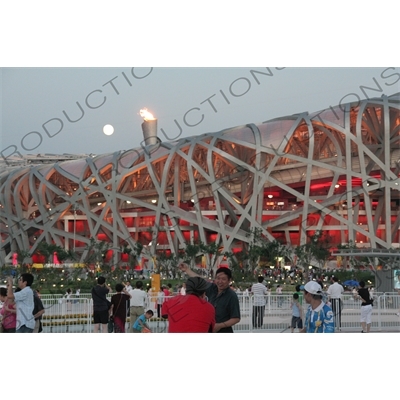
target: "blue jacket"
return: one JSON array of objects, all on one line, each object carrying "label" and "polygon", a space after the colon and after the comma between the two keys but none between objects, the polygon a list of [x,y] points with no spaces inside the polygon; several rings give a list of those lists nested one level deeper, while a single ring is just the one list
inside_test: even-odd
[{"label": "blue jacket", "polygon": [[331,308],[323,302],[314,310],[312,310],[311,306],[308,307],[305,318],[305,328],[307,333],[334,333],[335,329],[334,323],[333,312]]}]

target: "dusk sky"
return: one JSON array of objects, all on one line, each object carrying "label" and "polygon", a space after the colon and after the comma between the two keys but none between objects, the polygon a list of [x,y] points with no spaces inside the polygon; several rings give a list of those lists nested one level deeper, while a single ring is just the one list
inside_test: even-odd
[{"label": "dusk sky", "polygon": [[[253,122],[258,123],[271,119],[305,111],[314,112],[336,105],[357,100],[400,92],[400,68],[389,67],[371,68],[291,68],[271,67],[225,68],[144,68],[121,67],[117,68],[1,68],[2,94],[2,118],[0,147],[4,157],[17,150],[22,154],[105,153],[139,147],[142,140],[140,109],[147,108],[158,120],[158,135],[162,141],[212,132]],[[108,137],[102,132],[105,124],[114,125],[115,133]]]}]

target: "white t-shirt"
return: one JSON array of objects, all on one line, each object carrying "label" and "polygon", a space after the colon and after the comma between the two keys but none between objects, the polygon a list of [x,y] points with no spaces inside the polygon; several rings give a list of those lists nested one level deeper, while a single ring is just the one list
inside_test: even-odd
[{"label": "white t-shirt", "polygon": [[16,327],[17,331],[21,326],[25,325],[27,328],[34,329],[35,325],[35,321],[33,315],[34,303],[33,292],[29,286],[27,286],[20,291],[14,293],[14,297],[16,305],[16,309],[17,311],[16,316],[17,322]]},{"label": "white t-shirt", "polygon": [[130,300],[130,305],[131,307],[136,306],[145,307],[147,298],[147,293],[144,291],[140,289],[135,288],[135,289],[129,291],[128,293],[132,296]]},{"label": "white t-shirt", "polygon": [[343,294],[344,290],[343,286],[338,283],[339,282],[335,282],[331,285],[330,285],[327,291],[327,293],[331,299],[340,299],[342,296],[342,292]]},{"label": "white t-shirt", "polygon": [[158,292],[157,297],[157,304],[161,305],[164,303],[165,297],[165,293],[163,291],[159,291],[161,292]]}]

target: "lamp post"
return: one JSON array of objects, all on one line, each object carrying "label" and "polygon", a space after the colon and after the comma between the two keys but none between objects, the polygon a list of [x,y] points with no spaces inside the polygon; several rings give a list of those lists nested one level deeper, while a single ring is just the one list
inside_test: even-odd
[{"label": "lamp post", "polygon": [[74,217],[73,232],[73,251],[75,254],[76,247],[76,243],[75,245],[76,239],[76,212],[79,208],[77,204],[74,204],[72,208]]}]

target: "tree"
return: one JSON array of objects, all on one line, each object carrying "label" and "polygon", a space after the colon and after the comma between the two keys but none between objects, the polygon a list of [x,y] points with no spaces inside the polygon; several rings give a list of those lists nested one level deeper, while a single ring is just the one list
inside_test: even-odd
[{"label": "tree", "polygon": [[31,255],[29,251],[23,250],[17,250],[17,256],[18,266],[21,274],[27,271],[27,264],[26,260],[30,259]]},{"label": "tree", "polygon": [[134,246],[132,247],[128,246],[125,242],[125,245],[124,243],[121,249],[121,253],[130,255],[129,256],[129,265],[132,271],[138,264],[138,261],[142,253],[144,246],[139,242],[135,242]]},{"label": "tree", "polygon": [[263,260],[275,265],[278,258],[282,257],[285,261],[287,259],[285,258],[290,258],[290,250],[288,247],[277,240],[272,241],[264,243],[262,251],[262,258]]},{"label": "tree", "polygon": [[76,258],[76,254],[72,251],[68,250],[68,251],[63,248],[60,246],[42,241],[43,242],[40,242],[36,250],[37,253],[41,255],[45,258],[45,264],[49,263],[51,257],[56,253],[57,255],[58,260],[61,262],[68,260],[75,260]]},{"label": "tree", "polygon": [[176,279],[177,277],[178,267],[180,260],[180,258],[174,254],[168,254],[167,255],[165,251],[158,253],[157,257],[159,269],[159,272],[167,277],[168,277],[172,274],[172,279]]},{"label": "tree", "polygon": [[308,243],[295,247],[295,253],[298,259],[298,262],[304,270],[306,279],[308,282],[309,274],[309,267],[314,260],[319,264],[330,256],[329,241],[323,236],[322,231],[316,231],[314,235],[310,237]]},{"label": "tree", "polygon": [[195,264],[196,256],[198,256],[201,250],[201,246],[200,243],[196,242],[192,244],[192,243],[187,242],[183,252],[184,260],[185,262],[189,263],[192,268],[196,265]]},{"label": "tree", "polygon": [[222,254],[222,248],[220,244],[216,242],[213,242],[208,244],[200,243],[200,249],[204,254],[204,256],[206,260],[207,268],[208,272],[215,269],[215,266],[218,260]]},{"label": "tree", "polygon": [[250,241],[245,248],[247,247],[247,257],[245,257],[246,262],[247,266],[248,272],[255,273],[259,266],[260,257],[261,257],[264,251],[265,242],[265,238],[263,238],[261,228],[253,228],[246,236],[250,237]]},{"label": "tree", "polygon": [[313,256],[320,268],[322,269],[325,265],[331,254],[330,245],[331,247],[331,240],[329,235],[325,234],[321,231],[318,231],[313,238]]},{"label": "tree", "polygon": [[[348,241],[350,242],[346,244],[341,244],[337,245],[338,250],[347,250],[352,251],[357,250],[356,244],[352,241]],[[349,256],[349,263],[352,269],[356,267],[357,266],[357,262],[356,257],[352,256]],[[347,264],[347,256],[344,256],[344,262],[343,264],[346,268]]]},{"label": "tree", "polygon": [[245,268],[243,267],[245,260],[246,256],[246,252],[242,250],[242,251],[234,253],[232,252],[225,252],[224,255],[228,260],[229,264],[229,267],[232,271],[233,276],[233,280],[238,281],[240,281],[247,278],[247,272]]},{"label": "tree", "polygon": [[110,266],[104,260],[107,252],[111,247],[110,243],[103,241],[97,241],[92,237],[89,244],[85,248],[86,255],[84,259],[84,263],[89,267],[90,264],[95,264],[97,269],[101,269],[104,276],[108,276],[110,274],[111,270]]},{"label": "tree", "polygon": [[259,228],[255,228],[246,235],[250,238],[249,244],[243,246],[243,250],[235,253],[229,252],[225,252],[224,254],[229,261],[230,266],[237,279],[245,279],[249,278],[253,279],[255,273],[260,272],[260,266],[261,262],[266,262],[270,264],[275,264],[278,257],[286,258],[290,254],[287,246],[276,240],[269,242],[262,234],[262,230]]},{"label": "tree", "polygon": [[54,253],[58,247],[59,246],[53,245],[55,244],[50,244],[44,241],[40,242],[36,249],[36,253],[39,254],[44,257],[45,261],[44,263],[46,264],[49,263],[50,258]]}]

